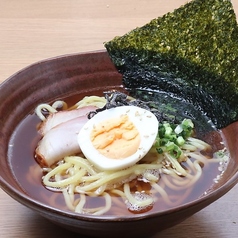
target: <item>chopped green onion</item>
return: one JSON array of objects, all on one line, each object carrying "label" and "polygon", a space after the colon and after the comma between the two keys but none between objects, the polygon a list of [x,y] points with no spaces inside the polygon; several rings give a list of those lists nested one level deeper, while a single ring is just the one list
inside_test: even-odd
[{"label": "chopped green onion", "polygon": [[185,143],[185,139],[181,136],[178,136],[177,139],[177,145],[181,146]]},{"label": "chopped green onion", "polygon": [[155,147],[157,152],[160,154],[167,152],[174,158],[178,159],[183,154],[182,151],[182,147],[185,143],[188,138],[192,135],[194,126],[193,122],[189,119],[185,119],[179,124],[178,125],[166,122],[160,124],[158,133],[154,146]]}]

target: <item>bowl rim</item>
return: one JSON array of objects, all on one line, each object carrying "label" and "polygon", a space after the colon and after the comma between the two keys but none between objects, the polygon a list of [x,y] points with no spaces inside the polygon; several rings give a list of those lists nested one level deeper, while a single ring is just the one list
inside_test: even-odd
[{"label": "bowl rim", "polygon": [[[123,221],[134,221],[143,219],[147,218],[151,218],[159,215],[161,216],[165,216],[171,213],[179,212],[185,210],[191,206],[195,206],[199,207],[201,204],[205,204],[205,208],[207,206],[225,194],[231,189],[238,183],[238,171],[236,171],[223,185],[216,189],[203,196],[192,201],[172,208],[160,211],[155,211],[148,213],[142,214],[138,214],[131,216],[119,216],[119,217],[103,215],[95,215],[79,214],[74,212],[62,210],[51,206],[30,197],[31,196],[15,188],[10,184],[0,175],[0,188],[7,193],[7,194],[20,203],[32,209],[41,213],[45,210],[45,211],[49,211],[55,214],[68,217],[79,220],[92,221],[108,221],[112,222]],[[45,63],[69,57],[80,56],[91,54],[108,54],[105,49],[100,50],[76,53],[61,55],[44,59],[33,63],[21,69],[9,77],[0,84],[0,92],[6,87],[13,82],[14,77],[28,69],[41,63]]]}]

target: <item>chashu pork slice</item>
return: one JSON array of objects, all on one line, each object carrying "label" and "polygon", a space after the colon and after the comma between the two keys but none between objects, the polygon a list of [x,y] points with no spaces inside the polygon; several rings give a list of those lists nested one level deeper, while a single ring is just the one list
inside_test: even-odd
[{"label": "chashu pork slice", "polygon": [[80,152],[80,146],[78,145],[77,136],[82,127],[88,120],[87,116],[83,115],[59,124],[48,131],[45,134],[38,144],[36,151],[36,159],[41,165],[49,167],[62,159],[66,156],[72,155],[76,154]]},{"label": "chashu pork slice", "polygon": [[38,129],[39,133],[43,136],[49,131],[53,128],[61,124],[62,123],[66,122],[75,118],[77,118],[81,116],[87,115],[89,112],[94,111],[98,108],[94,106],[86,106],[81,108],[68,111],[60,111],[55,113],[51,113],[47,118],[47,119],[40,124]]}]

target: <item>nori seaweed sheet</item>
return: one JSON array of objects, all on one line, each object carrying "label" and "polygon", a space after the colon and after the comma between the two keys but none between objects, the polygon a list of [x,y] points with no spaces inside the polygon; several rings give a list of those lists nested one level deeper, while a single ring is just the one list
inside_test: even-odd
[{"label": "nori seaweed sheet", "polygon": [[238,119],[238,27],[235,15],[231,1],[227,0],[194,0],[181,7],[156,19],[141,27],[135,29],[120,37],[116,37],[110,41],[104,44],[113,62],[117,68],[123,75],[123,82],[126,88],[130,91],[134,91],[138,89],[157,92],[165,92],[174,97],[192,104],[198,110],[205,114],[215,125],[219,129],[225,127]]}]

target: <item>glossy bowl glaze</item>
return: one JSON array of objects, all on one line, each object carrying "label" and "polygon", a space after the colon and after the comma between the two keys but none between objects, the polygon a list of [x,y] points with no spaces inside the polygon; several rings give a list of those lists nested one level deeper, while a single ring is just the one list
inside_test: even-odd
[{"label": "glossy bowl glaze", "polygon": [[[8,157],[8,146],[9,140],[14,130],[25,116],[32,112],[39,103],[52,101],[58,99],[78,94],[83,95],[96,93],[116,88],[122,90],[122,76],[117,72],[106,51],[99,51],[97,52],[86,53],[64,56],[46,60],[34,64],[20,71],[1,84],[0,89],[0,113],[1,117],[0,124],[0,184],[2,189],[17,201],[39,213],[40,215],[61,226],[84,235],[95,237],[147,237],[157,232],[175,225],[179,223],[210,204],[228,192],[238,182],[238,122],[234,123],[223,129],[224,139],[231,154],[231,159],[228,165],[227,169],[219,183],[215,185],[208,195],[187,204],[165,211],[160,211],[145,215],[139,215],[122,218],[101,216],[93,216],[76,214],[72,212],[67,212],[51,207],[36,200],[29,194],[25,193],[23,188],[20,187],[18,181],[14,178],[11,167],[11,162]],[[24,164],[19,164],[19,166],[24,166]]]}]

